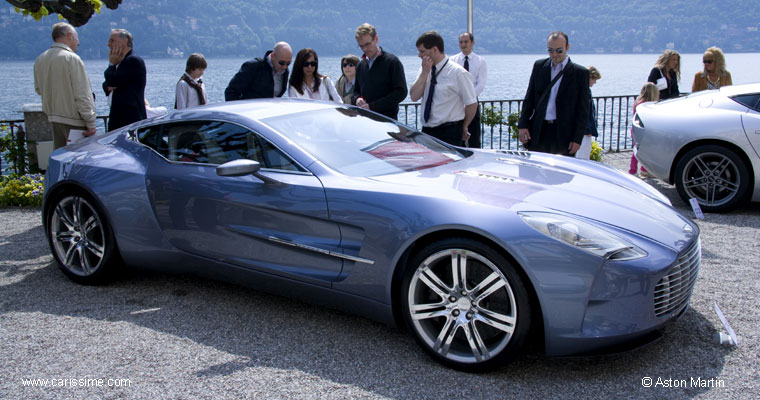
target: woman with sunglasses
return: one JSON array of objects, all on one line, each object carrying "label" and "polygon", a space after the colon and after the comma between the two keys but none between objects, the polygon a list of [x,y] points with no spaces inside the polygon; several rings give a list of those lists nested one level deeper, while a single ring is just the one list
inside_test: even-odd
[{"label": "woman with sunglasses", "polygon": [[660,100],[678,97],[680,94],[678,84],[680,77],[680,55],[676,50],[667,49],[659,57],[655,65],[652,69],[647,80],[655,84],[660,91]]},{"label": "woman with sunglasses", "polygon": [[341,68],[342,74],[336,83],[336,88],[338,92],[342,97],[343,103],[348,104],[352,103],[353,90],[355,81],[356,71],[356,67],[360,61],[358,57],[350,54],[345,56],[341,60]]},{"label": "woman with sunglasses", "polygon": [[692,92],[704,90],[718,89],[723,86],[732,85],[732,81],[731,74],[726,70],[725,59],[724,55],[721,49],[717,47],[710,47],[705,52],[703,56],[703,62],[704,66],[703,70],[696,73],[694,79],[692,87]]},{"label": "woman with sunglasses", "polygon": [[288,94],[290,98],[306,98],[318,100],[329,100],[338,103],[343,103],[341,96],[339,95],[329,77],[318,74],[318,58],[316,52],[310,48],[304,48],[297,53],[290,78],[289,85]]}]

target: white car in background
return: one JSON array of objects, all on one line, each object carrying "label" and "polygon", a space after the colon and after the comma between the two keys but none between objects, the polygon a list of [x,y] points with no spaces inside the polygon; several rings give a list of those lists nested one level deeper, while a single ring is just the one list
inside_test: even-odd
[{"label": "white car in background", "polygon": [[760,188],[756,184],[760,179],[760,83],[728,86],[715,90],[697,92],[687,96],[655,103],[645,103],[638,106],[633,125],[633,134],[636,144],[634,151],[637,157],[650,173],[662,180],[675,185],[680,196],[686,203],[691,198],[696,198],[701,208],[709,212],[724,212],[729,211],[749,201],[760,201]]}]

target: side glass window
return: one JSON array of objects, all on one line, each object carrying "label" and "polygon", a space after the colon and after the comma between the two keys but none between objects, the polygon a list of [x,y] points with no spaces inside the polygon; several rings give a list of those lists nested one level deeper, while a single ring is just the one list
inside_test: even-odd
[{"label": "side glass window", "polygon": [[745,95],[741,95],[732,97],[733,100],[756,111],[760,111],[760,94],[747,94]]},{"label": "side glass window", "polygon": [[138,132],[138,139],[144,144],[154,149],[168,160],[178,162],[186,162],[218,165],[242,158],[258,161],[263,168],[291,171],[303,171],[299,166],[268,142],[250,130],[235,124],[217,121],[191,121],[182,123],[167,124],[142,131]]}]

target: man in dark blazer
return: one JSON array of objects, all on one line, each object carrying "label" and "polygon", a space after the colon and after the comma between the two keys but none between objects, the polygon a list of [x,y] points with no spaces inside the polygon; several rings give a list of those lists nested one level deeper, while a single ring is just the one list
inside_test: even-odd
[{"label": "man in dark blazer", "polygon": [[110,131],[146,118],[146,107],[144,93],[146,82],[146,69],[144,61],[133,53],[133,36],[125,29],[113,29],[109,37],[108,43],[109,51],[109,66],[104,73],[105,79],[103,86],[106,96],[110,96],[111,104],[107,130]]},{"label": "man in dark blazer", "polygon": [[[535,61],[518,123],[519,139],[528,150],[573,156],[580,146],[589,116],[590,92],[588,88],[589,74],[585,67],[573,63],[566,55],[570,45],[566,33],[557,31],[550,34],[547,40],[549,58]],[[555,83],[551,85],[552,80],[559,75]]]},{"label": "man in dark blazer", "polygon": [[258,58],[245,62],[231,80],[225,90],[225,101],[248,99],[281,97],[287,89],[288,69],[292,59],[292,51],[290,45],[285,42],[278,42],[272,50],[266,52],[264,58]]}]

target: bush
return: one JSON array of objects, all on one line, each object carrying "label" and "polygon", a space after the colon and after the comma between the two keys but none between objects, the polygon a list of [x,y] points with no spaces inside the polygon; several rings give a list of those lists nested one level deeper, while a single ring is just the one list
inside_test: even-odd
[{"label": "bush", "polygon": [[0,206],[41,206],[44,192],[44,176],[41,174],[35,174],[18,176],[14,174],[0,177]]},{"label": "bush", "polygon": [[590,160],[601,162],[602,160],[603,149],[602,148],[596,140],[592,140],[590,156]]}]

